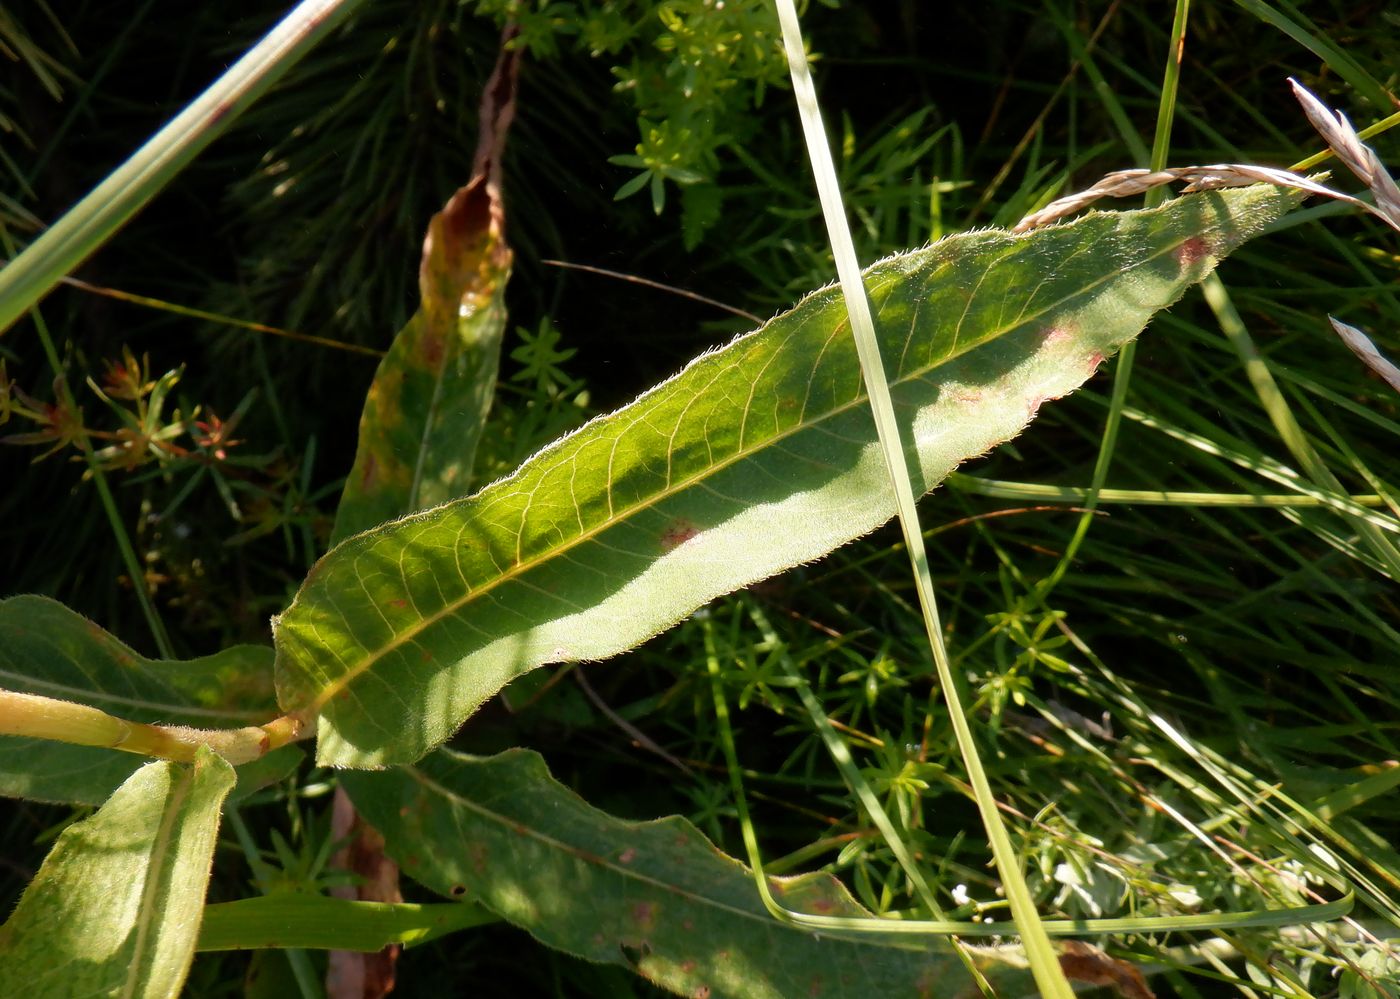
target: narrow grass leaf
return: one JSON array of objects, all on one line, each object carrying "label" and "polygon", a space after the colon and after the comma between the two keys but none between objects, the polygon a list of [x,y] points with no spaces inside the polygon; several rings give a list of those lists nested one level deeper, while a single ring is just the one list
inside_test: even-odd
[{"label": "narrow grass leaf", "polygon": [[1289,4],[1271,4],[1261,0],[1235,0],[1236,4],[1262,21],[1271,25],[1313,53],[1352,88],[1381,110],[1393,108],[1394,99],[1387,89],[1341,48],[1319,32],[1313,24]]},{"label": "narrow grass leaf", "polygon": [[[547,663],[600,659],[631,648],[717,596],[828,552],[889,520],[895,510],[838,290],[828,287],[723,349],[704,356],[633,403],[546,448],[510,476],[469,497],[351,538],[321,559],[275,626],[278,695],[284,710],[320,720],[318,755],[322,763],[362,767],[411,762],[436,745],[511,678]],[[1297,203],[1292,194],[1253,188],[1184,197],[1152,211],[1089,215],[1073,223],[1019,235],[994,230],[964,234],[875,264],[864,275],[891,370],[890,383],[917,495],[929,491],[959,463],[1017,435],[1045,401],[1066,395],[1226,254]]]},{"label": "narrow grass leaf", "polygon": [[232,767],[210,751],[202,748],[194,764],[150,763],[133,774],[94,815],[65,829],[0,934],[0,994],[40,999],[76,996],[166,997],[177,995],[193,958],[222,804],[235,781]]},{"label": "narrow grass leaf", "polygon": [[[1317,450],[1293,413],[1286,396],[1281,391],[1264,356],[1259,350],[1234,304],[1223,282],[1215,275],[1208,275],[1203,282],[1203,293],[1225,335],[1237,352],[1242,366],[1263,408],[1281,439],[1307,475],[1317,485],[1337,495],[1346,496],[1346,491]],[[1362,517],[1353,515],[1345,518],[1387,577],[1400,580],[1400,550],[1379,528]]]},{"label": "narrow grass leaf", "polygon": [[414,904],[348,900],[312,894],[286,892],[206,906],[196,949],[202,951],[246,950],[268,948],[339,949],[374,953],[392,944],[417,945],[451,932],[499,921],[495,915],[471,903]]},{"label": "narrow grass leaf", "polygon": [[[181,662],[146,659],[82,616],[52,600],[36,596],[19,596],[0,601],[0,688],[86,705],[127,721],[189,726],[200,729],[255,726],[277,716],[272,686],[272,656],[270,648],[247,645],[229,647],[212,656]],[[98,805],[144,763],[140,757],[109,748],[0,735],[0,795],[43,801]],[[241,782],[253,786],[296,762],[301,751],[288,745],[239,770]]]},{"label": "narrow grass leaf", "polygon": [[[774,999],[796,995],[945,997],[969,983],[961,961],[943,944],[870,936],[861,940],[821,936],[770,918],[745,867],[716,849],[693,825],[677,816],[650,822],[625,822],[593,808],[550,776],[538,753],[512,750],[487,759],[440,750],[416,766],[379,774],[345,774],[343,779],[359,811],[384,833],[389,852],[414,878],[443,895],[476,901],[555,948],[597,962],[624,966],[679,994]],[[816,913],[870,917],[829,874],[769,879],[772,890],[789,908]],[[1023,970],[996,962],[989,951],[977,951],[979,967],[1010,994],[1021,994],[1030,984]]]},{"label": "narrow grass leaf", "polygon": [[18,256],[0,270],[0,333],[5,330],[108,239],[236,120],[240,114],[319,42],[338,28],[364,0],[304,0],[206,90]]}]

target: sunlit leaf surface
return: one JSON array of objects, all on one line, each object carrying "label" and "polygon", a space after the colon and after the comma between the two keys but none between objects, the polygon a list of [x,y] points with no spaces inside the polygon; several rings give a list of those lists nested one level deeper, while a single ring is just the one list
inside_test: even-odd
[{"label": "sunlit leaf surface", "polygon": [[0,929],[0,995],[39,999],[81,996],[162,997],[177,996],[194,953],[222,803],[235,781],[232,767],[207,749],[201,749],[194,764],[150,763],[137,770],[94,815],[65,829],[8,921]]},{"label": "sunlit leaf surface", "polygon": [[[476,495],[349,539],[321,560],[275,628],[278,694],[285,710],[320,714],[320,761],[360,767],[413,761],[448,737],[473,710],[515,676],[546,663],[601,659],[637,645],[714,597],[833,550],[888,520],[895,511],[838,290],[824,288],[758,330],[696,361],[622,410],[593,421]],[[899,414],[917,450],[910,463],[917,490],[928,491],[961,462],[1019,434],[1043,402],[1068,394],[1222,257],[1294,205],[1294,197],[1269,188],[1186,196],[1153,211],[1092,214],[1073,223],[1017,235],[995,230],[965,234],[875,264],[865,275]]]}]

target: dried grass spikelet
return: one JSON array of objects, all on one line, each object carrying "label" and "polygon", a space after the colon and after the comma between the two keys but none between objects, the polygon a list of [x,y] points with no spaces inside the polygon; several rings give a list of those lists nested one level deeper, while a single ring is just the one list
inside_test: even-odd
[{"label": "dried grass spikelet", "polygon": [[1343,113],[1330,110],[1294,80],[1289,81],[1310,123],[1317,129],[1341,162],[1369,187],[1377,203],[1371,204],[1323,185],[1318,178],[1309,178],[1283,169],[1241,164],[1220,164],[1159,170],[1134,169],[1112,172],[1088,189],[1060,199],[1021,220],[1012,231],[1024,232],[1069,216],[1103,197],[1133,197],[1161,185],[1183,181],[1188,183],[1187,191],[1201,191],[1263,182],[1349,203],[1366,210],[1400,231],[1400,190],[1371,149],[1364,144]]},{"label": "dried grass spikelet", "polygon": [[1400,231],[1400,188],[1386,170],[1373,150],[1362,142],[1359,135],[1342,112],[1328,109],[1319,99],[1296,81],[1290,78],[1289,82],[1309,121],[1322,136],[1337,157],[1371,190],[1376,203],[1374,207],[1367,205],[1366,209],[1386,221],[1393,227]]},{"label": "dried grass spikelet", "polygon": [[1340,321],[1333,316],[1329,316],[1329,322],[1344,344],[1369,368],[1396,391],[1400,393],[1400,368],[1381,354],[1374,344],[1360,329]]},{"label": "dried grass spikelet", "polygon": [[[1372,204],[1322,185],[1326,173],[1310,178],[1282,169],[1240,164],[1221,164],[1160,170],[1132,169],[1110,173],[1088,189],[1057,200],[1021,220],[1012,231],[1025,232],[1066,217],[1104,197],[1132,197],[1164,184],[1187,181],[1186,192],[1265,183],[1354,204],[1400,231],[1400,188],[1341,111],[1328,108],[1314,95],[1292,78],[1288,81],[1307,118],[1339,160],[1368,187],[1376,203]],[[1329,316],[1330,323],[1346,345],[1373,371],[1400,392],[1400,368],[1383,356],[1363,331]]]},{"label": "dried grass spikelet", "polygon": [[1158,170],[1130,169],[1110,173],[1086,190],[1060,199],[1025,217],[1013,228],[1013,232],[1025,232],[1069,216],[1104,197],[1131,197],[1166,184],[1183,181],[1188,182],[1187,192],[1200,191],[1265,183],[1350,202],[1369,209],[1364,202],[1328,188],[1317,180],[1275,168],[1238,164],[1215,164]]}]

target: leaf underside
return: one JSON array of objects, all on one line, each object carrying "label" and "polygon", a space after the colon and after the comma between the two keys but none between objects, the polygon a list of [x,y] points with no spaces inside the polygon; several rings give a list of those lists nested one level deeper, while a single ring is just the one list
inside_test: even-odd
[{"label": "leaf underside", "polygon": [[151,763],[138,769],[95,814],[65,829],[0,932],[0,995],[38,998],[79,996],[167,997],[177,995],[193,957],[222,804],[235,780],[231,766],[207,749],[201,749],[194,764]]},{"label": "leaf underside", "polygon": [[[956,995],[971,984],[962,962],[948,946],[869,935],[860,940],[819,935],[775,921],[764,909],[747,868],[715,848],[693,825],[678,816],[649,822],[625,822],[592,807],[550,776],[539,754],[514,749],[490,758],[476,758],[443,750],[410,767],[379,774],[343,774],[342,780],[358,810],[384,834],[389,852],[414,879],[447,897],[479,902],[548,945],[592,961],[621,965],[681,995],[741,996],[752,999],[815,995],[830,999],[877,996],[938,997]],[[872,918],[831,875],[768,879],[781,903],[797,911]],[[1020,994],[1031,985],[1025,971],[996,961],[986,949],[972,949],[973,958],[1006,995]]]},{"label": "leaf underside", "polygon": [[[476,708],[514,677],[547,663],[602,659],[633,647],[715,597],[826,553],[890,519],[894,506],[838,289],[826,288],[727,347],[701,357],[626,407],[589,423],[472,497],[411,516],[349,539],[318,562],[289,608],[274,623],[278,696],[283,709],[320,715],[318,760],[336,766],[373,767],[414,761],[447,738]],[[897,412],[911,442],[910,469],[917,493],[927,492],[959,464],[1019,434],[1043,402],[1069,393],[1224,256],[1296,204],[1296,196],[1259,187],[1186,196],[1151,211],[1091,214],[1073,223],[1016,235],[1000,231],[969,232],[880,262],[864,272]]]}]

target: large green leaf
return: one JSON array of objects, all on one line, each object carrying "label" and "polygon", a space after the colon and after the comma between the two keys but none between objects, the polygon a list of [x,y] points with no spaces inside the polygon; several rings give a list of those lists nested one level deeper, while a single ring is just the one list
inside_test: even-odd
[{"label": "large green leaf", "polygon": [[[278,697],[285,710],[320,716],[319,760],[360,767],[413,761],[449,736],[473,710],[515,676],[546,663],[604,658],[634,646],[714,597],[830,551],[891,518],[893,503],[838,290],[829,287],[721,350],[703,356],[622,410],[593,421],[476,495],[351,538],[321,559],[276,627]],[[1294,205],[1295,197],[1263,187],[1183,197],[1156,210],[1101,214],[1019,236],[996,230],[964,234],[879,262],[865,273],[898,412],[917,451],[909,460],[918,491],[928,491],[959,463],[1017,435],[1044,401],[1067,394],[1218,260]]]},{"label": "large green leaf", "polygon": [[208,749],[201,749],[194,764],[150,763],[133,774],[94,815],[64,830],[9,920],[0,929],[0,995],[36,998],[86,996],[162,997],[177,995],[194,953],[222,803],[234,783],[233,768]]},{"label": "large green leaf", "polygon": [[[408,874],[442,895],[480,903],[548,945],[594,961],[621,965],[686,996],[789,997],[951,996],[973,987],[962,962],[948,946],[871,936],[858,941],[819,935],[776,921],[766,912],[747,868],[715,848],[693,825],[678,816],[649,822],[624,822],[592,807],[551,777],[538,753],[515,749],[485,760],[443,750],[412,766],[380,774],[343,774],[342,780],[358,810],[384,834],[388,851]],[[870,918],[833,876],[816,874],[769,880],[784,905],[799,911]],[[1007,995],[1021,994],[1016,985],[1029,983],[1023,971],[993,962],[986,950],[969,952]]]},{"label": "large green leaf", "polygon": [[[261,646],[236,646],[207,657],[182,662],[145,659],[87,619],[53,600],[36,596],[18,596],[0,601],[0,688],[85,704],[128,721],[183,725],[204,729],[251,726],[264,723],[278,714],[272,687],[272,650]],[[0,735],[0,795],[54,802],[100,804],[145,761],[140,757],[110,749]],[[239,770],[240,781],[254,786],[294,765],[301,751],[288,745]]]}]

